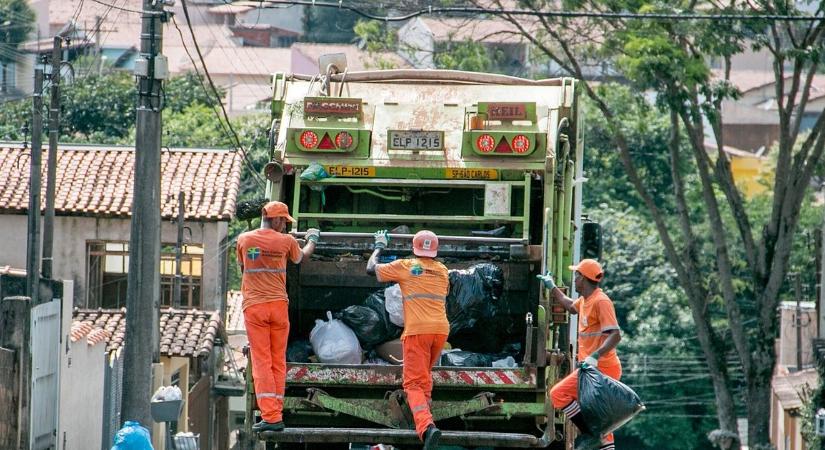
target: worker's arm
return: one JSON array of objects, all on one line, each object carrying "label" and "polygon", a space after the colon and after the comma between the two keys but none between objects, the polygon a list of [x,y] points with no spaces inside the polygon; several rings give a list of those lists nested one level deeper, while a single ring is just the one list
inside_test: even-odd
[{"label": "worker's arm", "polygon": [[608,335],[608,336],[595,352],[590,354],[584,361],[594,367],[598,365],[598,360],[601,355],[605,354],[611,350],[615,349],[618,344],[621,340],[621,333],[619,329],[613,329],[603,332]]},{"label": "worker's arm", "polygon": [[[305,238],[306,241],[303,247],[298,252],[296,248],[295,255],[290,258],[294,264],[299,264],[303,261],[308,259],[313,253],[316,247],[316,244],[320,237],[320,231],[315,228],[311,228],[306,231]],[[294,245],[297,248],[297,241]]]},{"label": "worker's arm", "polygon": [[375,243],[374,250],[368,261],[366,269],[367,274],[372,275],[376,275],[376,269],[378,258],[383,250],[387,245],[389,240],[389,236],[387,230],[378,230],[374,235]]},{"label": "worker's arm", "polygon": [[556,285],[552,275],[549,271],[546,275],[536,275],[543,282],[544,286],[548,289],[555,300],[564,307],[565,310],[572,314],[577,314],[578,312],[573,305],[574,305],[574,301],[563,293]]}]

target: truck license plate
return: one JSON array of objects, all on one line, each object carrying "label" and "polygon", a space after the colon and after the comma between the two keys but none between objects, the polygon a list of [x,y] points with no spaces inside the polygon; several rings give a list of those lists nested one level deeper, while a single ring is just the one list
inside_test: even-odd
[{"label": "truck license plate", "polygon": [[388,130],[388,148],[392,150],[440,150],[444,148],[444,131],[418,131],[396,130]]},{"label": "truck license plate", "polygon": [[325,168],[330,175],[342,177],[375,177],[375,167],[362,167],[344,166],[336,165],[334,166],[326,166]]}]

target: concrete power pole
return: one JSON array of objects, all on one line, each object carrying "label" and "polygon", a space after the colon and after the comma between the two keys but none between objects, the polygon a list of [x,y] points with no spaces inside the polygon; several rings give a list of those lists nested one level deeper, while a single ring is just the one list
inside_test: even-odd
[{"label": "concrete power pole", "polygon": [[49,126],[49,149],[47,166],[46,206],[43,227],[42,276],[47,279],[51,279],[53,275],[53,240],[55,213],[55,190],[59,127],[60,97],[59,89],[60,79],[60,72],[62,57],[62,45],[63,37],[57,35],[54,39],[51,59],[52,71],[50,75],[51,90],[48,122]]},{"label": "concrete power pole", "polygon": [[136,116],[136,135],[134,189],[129,250],[130,256],[128,278],[124,366],[122,420],[135,420],[147,427],[151,427],[150,401],[152,385],[152,364],[159,362],[160,243],[160,183],[162,80],[166,78],[167,66],[164,58],[160,54],[162,47],[162,28],[166,18],[163,1],[143,0],[141,43],[141,52],[135,64],[135,73],[137,77],[138,97]]},{"label": "concrete power pole", "polygon": [[40,225],[42,145],[42,93],[44,78],[43,69],[36,69],[35,74],[33,98],[32,122],[31,158],[29,194],[27,250],[27,295],[31,300],[32,304],[38,304],[40,273]]}]

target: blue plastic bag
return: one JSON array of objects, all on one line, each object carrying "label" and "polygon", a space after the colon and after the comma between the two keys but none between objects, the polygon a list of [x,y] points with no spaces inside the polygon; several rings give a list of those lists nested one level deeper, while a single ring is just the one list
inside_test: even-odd
[{"label": "blue plastic bag", "polygon": [[112,450],[154,450],[151,442],[151,438],[148,429],[140,425],[140,422],[130,421],[126,421],[123,426],[116,434],[114,438]]}]

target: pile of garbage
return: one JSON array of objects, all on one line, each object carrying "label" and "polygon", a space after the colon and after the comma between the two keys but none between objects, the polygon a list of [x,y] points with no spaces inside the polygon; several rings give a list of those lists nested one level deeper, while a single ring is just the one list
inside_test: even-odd
[{"label": "pile of garbage", "polygon": [[[336,313],[327,312],[327,320],[317,320],[308,341],[292,341],[287,349],[287,360],[291,362],[306,362],[315,361],[332,364],[402,364],[403,353],[400,340],[404,324],[403,302],[399,284],[394,284],[369,295],[361,305],[350,306]],[[447,317],[450,324],[450,334],[448,340],[453,347],[444,350],[439,364],[445,366],[482,367],[516,367],[514,356],[520,352],[520,344],[502,346],[491,331],[500,328],[490,326],[496,318],[496,313],[503,301],[503,270],[492,263],[481,263],[466,269],[449,271],[450,290],[446,300]]]}]

